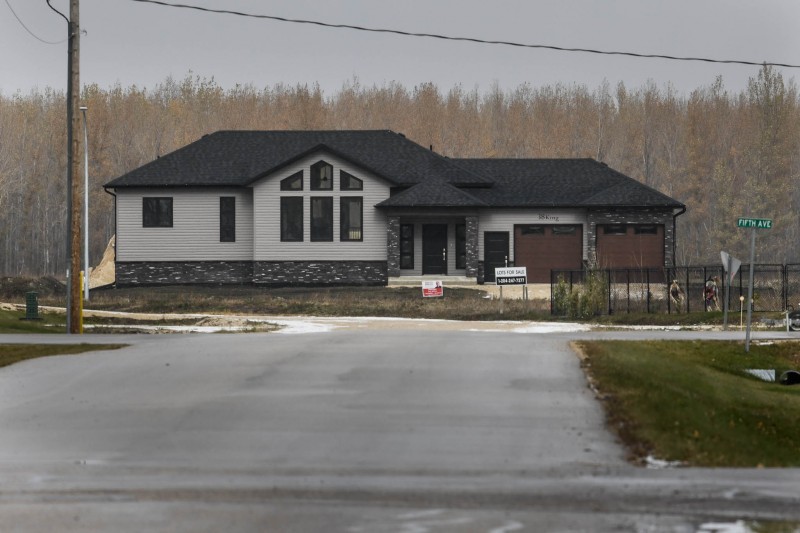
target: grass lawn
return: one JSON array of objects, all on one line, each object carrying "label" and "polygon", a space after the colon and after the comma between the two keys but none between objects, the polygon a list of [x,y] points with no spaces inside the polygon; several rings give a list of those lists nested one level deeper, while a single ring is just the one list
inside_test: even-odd
[{"label": "grass lawn", "polygon": [[22,320],[25,316],[25,312],[0,310],[0,334],[29,333],[65,333],[65,317],[62,315],[40,314],[41,320]]},{"label": "grass lawn", "polygon": [[775,382],[766,382],[745,373],[745,369],[777,369],[779,373],[789,369],[800,369],[800,342],[790,341],[767,344],[751,344],[750,353],[745,353],[743,342],[705,341],[599,341],[576,343],[584,358],[584,368],[603,400],[610,426],[629,448],[632,460],[641,460],[647,456],[694,466],[771,467],[800,467],[800,386],[785,386]]},{"label": "grass lawn", "polygon": [[22,361],[35,358],[56,355],[66,355],[82,353],[90,351],[107,350],[116,349],[126,346],[122,344],[65,344],[61,345],[55,344],[51,345],[31,344],[0,344],[0,368]]}]

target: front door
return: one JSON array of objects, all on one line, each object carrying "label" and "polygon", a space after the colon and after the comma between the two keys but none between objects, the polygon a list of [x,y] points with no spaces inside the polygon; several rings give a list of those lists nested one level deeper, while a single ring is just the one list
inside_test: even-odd
[{"label": "front door", "polygon": [[423,250],[422,265],[422,274],[447,274],[447,242],[448,226],[445,224],[424,224],[422,227],[422,246]]},{"label": "front door", "polygon": [[509,236],[508,232],[484,232],[484,282],[495,282],[495,268],[502,268],[508,266],[509,245]]}]

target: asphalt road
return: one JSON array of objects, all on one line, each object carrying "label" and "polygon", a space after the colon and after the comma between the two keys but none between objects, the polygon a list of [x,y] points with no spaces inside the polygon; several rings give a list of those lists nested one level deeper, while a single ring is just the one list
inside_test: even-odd
[{"label": "asphalt road", "polygon": [[329,532],[341,532],[680,531],[720,531],[715,524],[751,520],[800,520],[800,469],[645,469],[626,464],[623,451],[604,428],[603,416],[567,343],[573,338],[742,337],[738,332],[580,332],[534,333],[529,325],[483,331],[438,322],[434,331],[417,321],[365,325],[356,320],[338,331],[314,326],[302,334],[79,336],[0,336],[0,342],[130,342],[124,350],[40,359],[0,369],[0,531]]}]

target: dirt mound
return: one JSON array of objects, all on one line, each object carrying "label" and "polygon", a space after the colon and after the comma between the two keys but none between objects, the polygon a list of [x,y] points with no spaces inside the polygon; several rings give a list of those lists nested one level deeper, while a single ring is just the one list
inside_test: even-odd
[{"label": "dirt mound", "polygon": [[99,264],[89,272],[89,285],[90,289],[113,284],[115,280],[115,236],[112,236],[108,244],[101,260]]},{"label": "dirt mound", "polygon": [[37,292],[40,298],[50,298],[63,297],[66,293],[66,288],[64,283],[52,277],[33,278],[29,277],[2,277],[0,280],[0,298],[13,301],[20,300],[24,300],[26,292]]}]

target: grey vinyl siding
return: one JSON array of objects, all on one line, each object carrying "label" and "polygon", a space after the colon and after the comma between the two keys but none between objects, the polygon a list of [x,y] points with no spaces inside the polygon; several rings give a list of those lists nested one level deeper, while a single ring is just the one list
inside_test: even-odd
[{"label": "grey vinyl siding", "polygon": [[536,209],[497,209],[493,210],[486,210],[481,213],[479,220],[479,259],[483,261],[484,247],[484,232],[508,232],[510,257],[514,258],[514,226],[525,224],[581,224],[583,228],[583,245],[582,256],[585,261],[588,255],[587,224],[587,213],[582,209],[570,210]]},{"label": "grey vinyl siding", "polygon": [[[298,161],[259,181],[253,185],[254,217],[254,260],[262,261],[385,261],[387,257],[387,217],[374,206],[389,197],[390,185],[382,179],[362,169],[326,153],[318,153]],[[280,196],[303,196],[304,238],[302,242],[280,242]],[[340,241],[340,197],[363,197],[363,241]],[[310,209],[311,197],[331,197],[333,201],[333,242],[311,242]],[[310,190],[310,167],[321,159],[333,165],[333,190]],[[280,181],[299,171],[304,171],[304,191],[280,191]],[[363,191],[340,191],[340,173],[341,169],[363,181]]]},{"label": "grey vinyl siding", "polygon": [[[117,189],[117,241],[119,245],[116,251],[118,261],[241,261],[253,259],[253,207],[252,194],[249,189],[198,188],[194,189],[183,189],[160,188],[156,189]],[[173,227],[143,227],[142,197],[173,197]],[[234,196],[236,200],[236,242],[220,242],[220,196]]]}]

